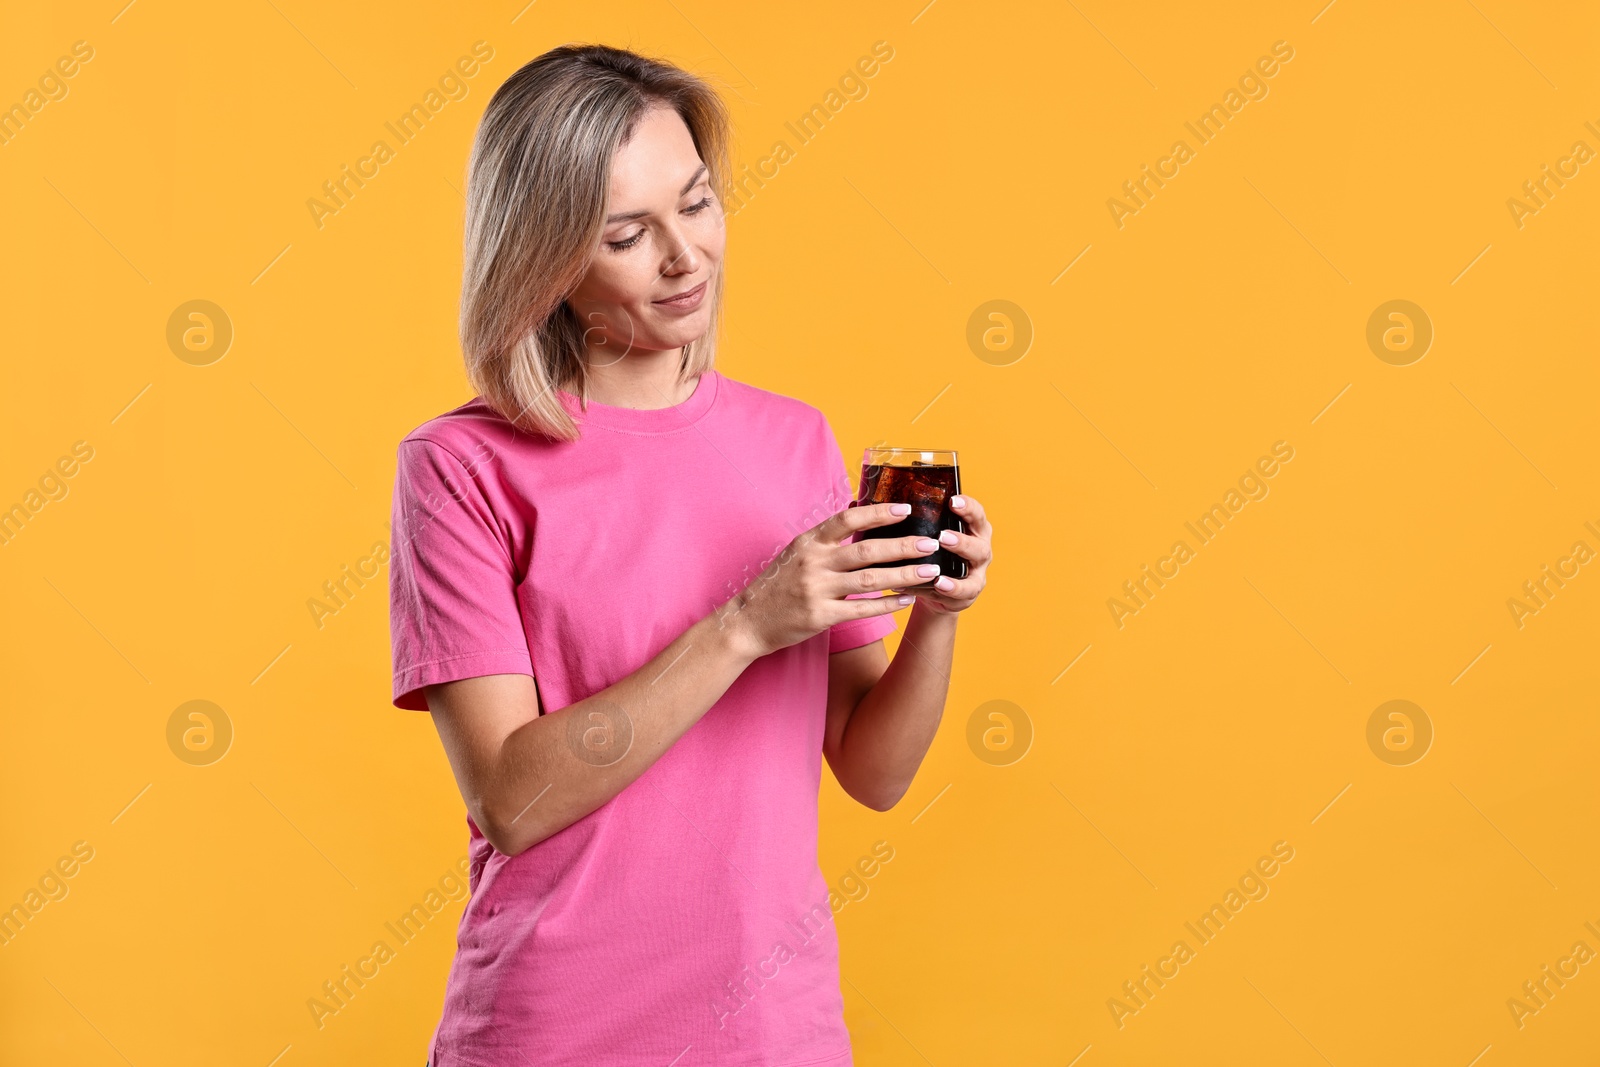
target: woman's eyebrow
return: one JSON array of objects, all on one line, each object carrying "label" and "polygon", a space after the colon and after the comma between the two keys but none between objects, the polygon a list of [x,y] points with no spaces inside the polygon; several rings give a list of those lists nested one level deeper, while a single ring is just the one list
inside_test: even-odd
[{"label": "woman's eyebrow", "polygon": [[[610,225],[618,222],[631,220],[643,217],[651,213],[647,210],[640,210],[631,212],[611,215],[606,219],[606,225]],[[680,191],[679,196],[681,197],[687,194],[697,183],[706,170],[706,166],[703,162],[692,175]]]}]

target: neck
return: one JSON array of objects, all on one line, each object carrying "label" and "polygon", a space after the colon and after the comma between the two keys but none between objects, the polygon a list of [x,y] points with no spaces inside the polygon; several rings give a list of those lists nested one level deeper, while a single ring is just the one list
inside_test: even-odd
[{"label": "neck", "polygon": [[585,356],[590,384],[589,399],[600,404],[639,410],[660,409],[680,405],[695,392],[697,379],[677,380],[683,350],[679,348],[655,351],[633,351],[619,360],[602,350]]}]

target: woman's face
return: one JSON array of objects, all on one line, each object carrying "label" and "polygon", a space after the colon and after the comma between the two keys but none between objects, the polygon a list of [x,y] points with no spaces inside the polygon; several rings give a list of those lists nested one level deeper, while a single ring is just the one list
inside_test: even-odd
[{"label": "woman's face", "polygon": [[[726,236],[724,214],[686,125],[673,109],[656,105],[640,117],[631,139],[616,152],[612,162],[607,222],[584,280],[567,301],[584,326],[590,363],[604,364],[622,359],[628,352],[674,350],[706,334],[711,324],[713,282],[722,260]],[[661,301],[690,292],[690,302],[674,304]]]}]

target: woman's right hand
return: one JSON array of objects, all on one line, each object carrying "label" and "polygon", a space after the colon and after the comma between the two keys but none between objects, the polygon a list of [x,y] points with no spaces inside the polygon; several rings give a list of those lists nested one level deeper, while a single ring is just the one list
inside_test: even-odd
[{"label": "woman's right hand", "polygon": [[797,537],[718,612],[719,623],[730,631],[752,660],[805,640],[842,621],[886,614],[912,603],[912,596],[848,597],[857,594],[926,585],[938,577],[937,564],[914,564],[897,567],[875,567],[871,564],[928,556],[940,547],[935,540],[914,535],[842,542],[856,532],[901,521],[910,510],[908,504],[850,505]]}]

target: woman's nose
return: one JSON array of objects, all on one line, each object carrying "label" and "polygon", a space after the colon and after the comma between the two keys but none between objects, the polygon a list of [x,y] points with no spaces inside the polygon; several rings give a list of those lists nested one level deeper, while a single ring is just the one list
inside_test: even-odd
[{"label": "woman's nose", "polygon": [[672,243],[669,247],[673,254],[662,266],[661,275],[676,273],[693,274],[699,269],[698,255],[693,245],[681,231],[671,230]]}]

